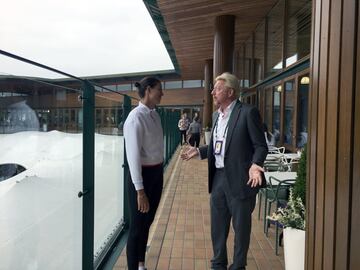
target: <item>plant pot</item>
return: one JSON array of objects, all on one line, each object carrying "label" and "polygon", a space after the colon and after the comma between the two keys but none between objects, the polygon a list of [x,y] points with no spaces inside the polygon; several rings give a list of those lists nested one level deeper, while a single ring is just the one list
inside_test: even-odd
[{"label": "plant pot", "polygon": [[205,143],[207,146],[210,142],[211,138],[211,131],[205,131]]},{"label": "plant pot", "polygon": [[304,268],[305,256],[304,258],[305,252],[305,231],[291,228],[284,228],[283,232],[284,250],[285,269],[290,270],[303,270]]}]

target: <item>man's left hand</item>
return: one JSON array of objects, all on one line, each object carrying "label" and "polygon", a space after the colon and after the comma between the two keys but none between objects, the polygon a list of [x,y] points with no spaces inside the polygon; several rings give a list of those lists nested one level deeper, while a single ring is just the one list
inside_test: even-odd
[{"label": "man's left hand", "polygon": [[246,183],[252,187],[261,186],[262,182],[262,179],[261,172],[264,172],[264,169],[256,164],[252,164],[252,165],[249,170],[249,181]]}]

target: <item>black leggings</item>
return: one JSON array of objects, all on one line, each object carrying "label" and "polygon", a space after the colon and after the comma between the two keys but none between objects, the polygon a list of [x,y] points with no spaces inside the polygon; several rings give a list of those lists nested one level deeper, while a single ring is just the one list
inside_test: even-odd
[{"label": "black leggings", "polygon": [[185,130],[180,130],[181,136],[181,145],[184,145],[182,144],[187,142],[186,137],[186,135],[187,131]]},{"label": "black leggings", "polygon": [[148,213],[142,213],[138,211],[137,200],[137,193],[133,184],[129,176],[128,191],[129,196],[130,227],[127,245],[127,256],[128,270],[138,270],[138,262],[145,262],[145,255],[149,232],[150,227],[154,219],[156,211],[160,202],[163,184],[163,164],[152,167],[142,167],[142,173],[145,192],[149,200],[150,209]]}]

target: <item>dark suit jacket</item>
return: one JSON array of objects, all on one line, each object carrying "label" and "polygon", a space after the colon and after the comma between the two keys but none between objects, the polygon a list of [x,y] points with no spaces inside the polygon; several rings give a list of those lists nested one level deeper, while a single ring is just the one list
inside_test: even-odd
[{"label": "dark suit jacket", "polygon": [[[264,135],[263,128],[259,112],[256,107],[237,101],[230,116],[226,138],[224,162],[224,168],[230,188],[234,197],[246,198],[255,195],[258,191],[260,187],[251,188],[247,183],[249,179],[249,169],[253,162],[262,166],[268,152],[268,150]],[[214,128],[218,120],[218,112],[214,112],[213,117],[213,123],[211,140],[208,146],[199,147],[201,159],[208,158],[208,185],[209,193],[211,193],[213,180],[215,173],[215,158],[213,152],[213,136]],[[267,184],[263,175],[262,188]]]}]

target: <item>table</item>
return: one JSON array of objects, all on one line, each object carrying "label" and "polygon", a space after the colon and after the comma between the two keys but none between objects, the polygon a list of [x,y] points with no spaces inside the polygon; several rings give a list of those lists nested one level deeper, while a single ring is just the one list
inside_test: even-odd
[{"label": "table", "polygon": [[263,173],[265,174],[266,181],[269,182],[269,180],[270,176],[274,177],[281,181],[288,180],[293,180],[295,181],[297,176],[297,172],[281,172],[275,171],[277,172],[267,172]]},{"label": "table", "polygon": [[300,156],[296,153],[286,153],[284,154],[268,154],[266,158],[266,160],[271,161],[278,160],[282,158],[283,156],[285,159],[296,160],[300,159]]}]

